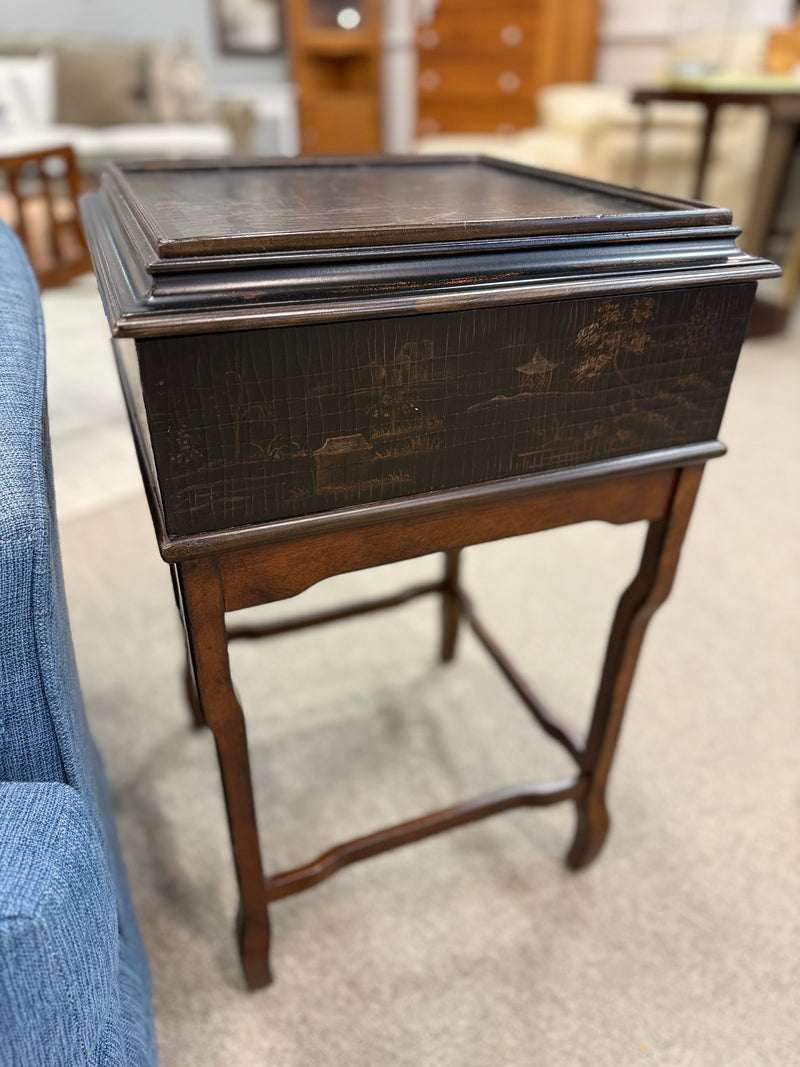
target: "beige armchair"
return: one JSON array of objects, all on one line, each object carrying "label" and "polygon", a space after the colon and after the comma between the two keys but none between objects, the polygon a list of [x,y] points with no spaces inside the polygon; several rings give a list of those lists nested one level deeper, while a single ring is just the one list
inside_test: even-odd
[{"label": "beige armchair", "polygon": [[[656,192],[691,197],[701,140],[704,112],[698,104],[650,104],[646,134],[641,109],[632,103],[629,89],[594,83],[549,84],[537,96],[540,125],[509,135],[440,135],[419,140],[415,147],[420,153],[475,152],[625,185],[638,185]],[[704,198],[732,209],[737,224],[746,227],[766,130],[766,117],[755,108],[729,108],[720,112]],[[671,51],[666,69],[657,73],[662,81],[671,72],[709,70],[728,59],[737,73],[748,74],[760,70],[767,36],[759,31],[724,35],[716,34],[677,43]]]}]

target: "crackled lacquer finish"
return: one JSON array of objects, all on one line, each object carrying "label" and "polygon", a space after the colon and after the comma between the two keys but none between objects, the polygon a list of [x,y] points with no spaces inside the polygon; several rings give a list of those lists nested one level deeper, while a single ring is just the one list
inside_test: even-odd
[{"label": "crackled lacquer finish", "polygon": [[596,461],[716,438],[746,324],[753,287],[745,283],[658,293],[155,340],[137,342],[144,399],[169,533],[198,533]]},{"label": "crackled lacquer finish", "polygon": [[353,245],[404,244],[413,239],[433,240],[448,235],[461,239],[478,233],[495,234],[541,229],[548,219],[562,229],[572,223],[591,230],[617,228],[620,218],[642,216],[643,204],[636,194],[626,195],[620,190],[585,188],[551,174],[522,173],[499,162],[424,158],[403,162],[309,165],[308,160],[286,166],[240,165],[190,169],[165,167],[125,167],[125,180],[155,243],[166,257],[196,252],[290,250],[309,246],[343,248]]}]

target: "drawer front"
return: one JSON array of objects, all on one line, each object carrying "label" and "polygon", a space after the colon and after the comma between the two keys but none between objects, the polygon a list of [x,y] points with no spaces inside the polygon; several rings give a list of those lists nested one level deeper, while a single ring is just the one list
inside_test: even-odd
[{"label": "drawer front", "polygon": [[467,106],[461,98],[438,98],[419,101],[418,132],[420,136],[434,135],[440,132],[473,132],[506,134],[535,125],[536,111],[533,101],[516,98],[505,98],[501,100],[470,100]]},{"label": "drawer front", "polygon": [[730,285],[638,295],[599,297],[508,307],[140,341],[136,342],[144,401],[168,531],[175,535],[223,529],[581,464],[716,438],[752,301],[753,282]]},{"label": "drawer front", "polygon": [[429,61],[421,55],[417,79],[420,107],[428,100],[456,97],[463,101],[463,106],[467,107],[472,100],[479,101],[492,97],[498,107],[502,101],[518,99],[528,101],[533,99],[535,89],[534,74],[530,63],[516,62],[512,54],[507,58],[483,57],[476,63],[475,59],[468,57],[439,62],[434,54]]},{"label": "drawer front", "polygon": [[438,0],[432,22],[437,23],[443,18],[452,17],[463,18],[470,23],[474,17],[479,16],[491,10],[500,10],[505,17],[523,18],[547,8],[547,4],[540,0],[498,0],[493,4],[488,0]]},{"label": "drawer front", "polygon": [[529,9],[511,12],[488,8],[465,19],[460,11],[443,11],[432,24],[421,26],[416,35],[422,61],[438,52],[470,52],[483,55],[489,53],[523,54],[530,57],[536,44],[539,21],[535,12]]}]

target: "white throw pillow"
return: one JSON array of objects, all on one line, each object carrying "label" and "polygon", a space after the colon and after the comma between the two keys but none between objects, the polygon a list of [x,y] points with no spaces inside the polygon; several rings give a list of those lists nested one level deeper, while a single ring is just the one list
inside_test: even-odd
[{"label": "white throw pillow", "polygon": [[46,52],[33,56],[0,56],[0,129],[18,129],[30,126],[47,126],[55,121],[55,75],[53,57]]}]

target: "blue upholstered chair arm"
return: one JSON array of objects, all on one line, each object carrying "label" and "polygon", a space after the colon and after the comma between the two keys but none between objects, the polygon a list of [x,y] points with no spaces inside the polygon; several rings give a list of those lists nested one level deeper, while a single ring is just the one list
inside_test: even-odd
[{"label": "blue upholstered chair arm", "polygon": [[154,1067],[157,1061],[150,996],[150,978],[119,849],[108,788],[85,715],[73,651],[62,578],[46,412],[44,335],[37,285],[17,238],[0,222],[0,1066],[5,1067]]},{"label": "blue upholstered chair arm", "polygon": [[108,1047],[120,1037],[118,983],[119,950],[115,893],[94,820],[88,818],[80,795],[71,787],[56,783],[0,783],[0,959],[0,1000],[3,1004],[0,1060],[6,1067],[39,1064],[127,1064],[123,1049]]}]

